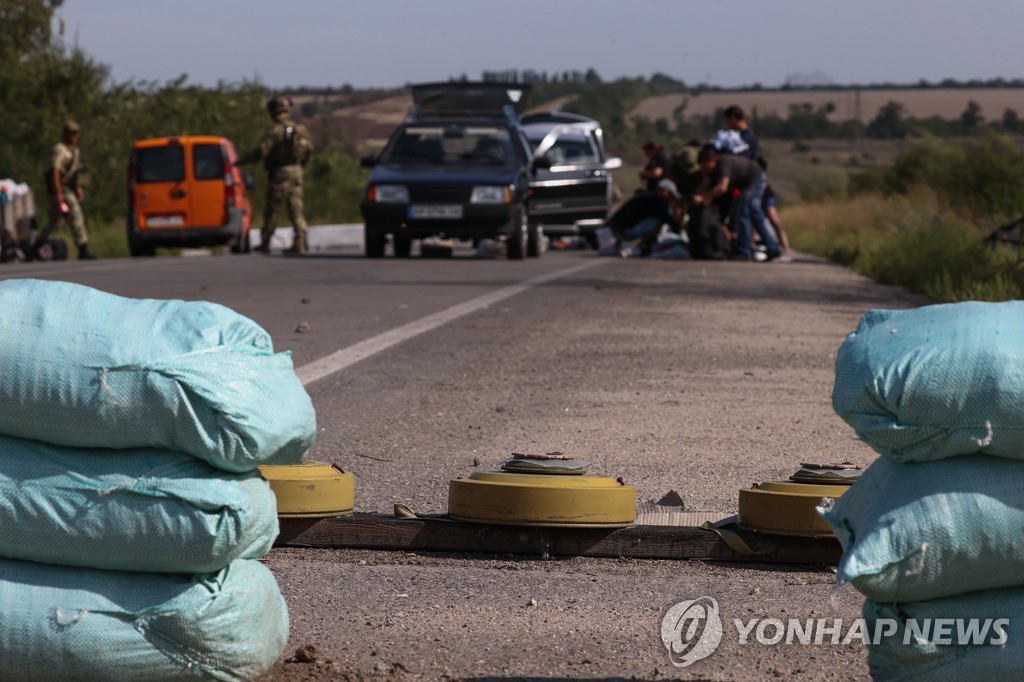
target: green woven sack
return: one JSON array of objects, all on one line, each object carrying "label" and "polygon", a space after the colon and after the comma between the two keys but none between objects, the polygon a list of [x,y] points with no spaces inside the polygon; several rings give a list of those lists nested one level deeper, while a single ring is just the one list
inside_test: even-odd
[{"label": "green woven sack", "polygon": [[270,549],[278,532],[275,495],[256,471],[237,475],[222,471],[188,455],[153,449],[123,450],[79,450],[0,435],[0,556],[54,564],[133,571],[196,573],[219,570],[237,558],[263,557]]},{"label": "green woven sack", "polygon": [[845,548],[838,567],[838,584],[852,583],[864,596],[877,601],[902,602],[927,600],[979,590],[1024,585],[1022,530],[1024,525],[1024,461],[973,455],[935,462],[903,464],[881,457],[865,471],[857,482],[830,506],[824,505],[822,514]]},{"label": "green woven sack", "polygon": [[103,680],[111,682],[166,682],[178,680],[253,680],[268,671],[282,654],[288,638],[288,612],[272,573],[256,560],[237,560],[220,572],[200,575],[131,573],[54,566],[0,559],[0,602],[4,610],[0,627],[0,682],[51,682],[55,680]]},{"label": "green woven sack", "polygon": [[270,336],[254,322],[216,303],[124,298],[76,284],[33,280],[7,280],[0,283],[0,433],[77,448],[130,448],[155,447],[188,453],[226,471],[249,471],[264,463],[288,464],[299,463],[315,438],[315,415],[310,398],[295,373],[289,353],[274,353]]},{"label": "green woven sack", "polygon": [[856,331],[848,336],[837,352],[832,400],[835,411],[854,428],[859,437],[882,454],[900,461],[928,461],[976,453],[1024,460],[1024,318],[1024,300],[999,303],[970,302],[927,306],[911,310],[871,310],[863,316]]},{"label": "green woven sack", "polygon": [[930,601],[896,604],[880,604],[866,599],[864,610],[866,632],[878,637],[867,646],[869,670],[873,679],[890,681],[917,680],[925,681],[952,680],[957,682],[1011,680],[1020,679],[1024,664],[1024,588],[1010,588],[972,593]]}]

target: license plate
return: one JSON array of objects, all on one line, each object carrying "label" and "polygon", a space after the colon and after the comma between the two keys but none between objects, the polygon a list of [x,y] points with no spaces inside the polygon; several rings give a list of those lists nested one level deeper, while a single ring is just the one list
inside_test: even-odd
[{"label": "license plate", "polygon": [[175,216],[160,216],[148,217],[146,220],[147,227],[179,227],[184,225],[184,218],[179,215]]},{"label": "license plate", "polygon": [[461,219],[463,216],[463,207],[460,205],[413,205],[408,207],[408,217],[412,219]]}]

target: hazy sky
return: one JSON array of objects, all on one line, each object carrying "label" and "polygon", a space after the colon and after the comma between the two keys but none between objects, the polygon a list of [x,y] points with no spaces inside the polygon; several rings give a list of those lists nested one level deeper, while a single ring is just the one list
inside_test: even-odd
[{"label": "hazy sky", "polygon": [[210,85],[257,79],[271,88],[303,85],[389,87],[462,75],[479,78],[481,71],[512,68],[554,71],[594,68],[605,80],[664,73],[691,84],[779,86],[792,76],[810,76],[843,85],[858,84],[1024,77],[1020,38],[1024,9],[1023,0],[701,0],[511,0],[291,0],[66,0],[58,15],[65,25],[65,43],[76,43],[96,60],[111,67],[113,80],[168,80],[187,73],[191,83]]}]

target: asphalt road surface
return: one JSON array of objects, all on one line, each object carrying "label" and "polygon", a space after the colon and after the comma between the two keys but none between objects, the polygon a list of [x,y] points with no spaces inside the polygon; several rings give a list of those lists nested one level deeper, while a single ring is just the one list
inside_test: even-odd
[{"label": "asphalt road surface", "polygon": [[[532,260],[477,259],[462,251],[449,259],[367,260],[353,248],[303,257],[225,256],[0,265],[0,278],[27,277],[73,281],[125,296],[216,301],[252,318],[271,332],[278,350],[288,349],[317,409],[318,439],[310,457],[332,462],[357,475],[356,510],[389,513],[398,501],[420,512],[444,512],[450,479],[492,467],[514,450],[563,451],[591,461],[591,473],[624,477],[645,501],[678,490],[689,510],[735,514],[739,489],[760,481],[787,477],[802,461],[872,461],[874,455],[831,410],[834,352],[864,312],[874,307],[907,308],[921,301],[822,261],[799,256],[793,264],[602,259],[589,252],[551,252]],[[267,559],[290,606],[292,640],[268,680],[615,678],[745,680],[764,678],[851,679],[867,677],[866,653],[861,643],[819,645],[740,643],[735,619],[843,619],[847,628],[860,614],[862,600],[851,587],[830,598],[835,576],[829,567],[386,552],[376,551],[275,549]],[[660,634],[661,618],[675,603],[704,596],[717,599],[723,622],[722,644],[710,657],[683,668],[672,665]],[[312,661],[295,661],[292,654],[301,645],[316,647]]]}]

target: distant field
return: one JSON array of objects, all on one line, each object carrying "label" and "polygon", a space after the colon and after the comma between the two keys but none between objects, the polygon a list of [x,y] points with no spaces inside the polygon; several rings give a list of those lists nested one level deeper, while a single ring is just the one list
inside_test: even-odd
[{"label": "distant field", "polygon": [[761,91],[735,92],[712,92],[695,95],[668,95],[644,99],[630,114],[653,121],[661,117],[671,121],[677,107],[685,103],[684,117],[713,115],[716,110],[734,104],[741,106],[751,115],[755,112],[762,115],[775,114],[783,118],[787,118],[790,105],[808,103],[816,108],[830,102],[836,108],[829,118],[834,121],[858,119],[865,123],[870,122],[887,103],[894,101],[904,106],[905,116],[924,119],[934,116],[946,119],[958,119],[972,99],[980,105],[984,116],[989,120],[1000,120],[1006,109],[1012,109],[1024,116],[1024,89],[904,89],[882,90],[853,90]]}]

